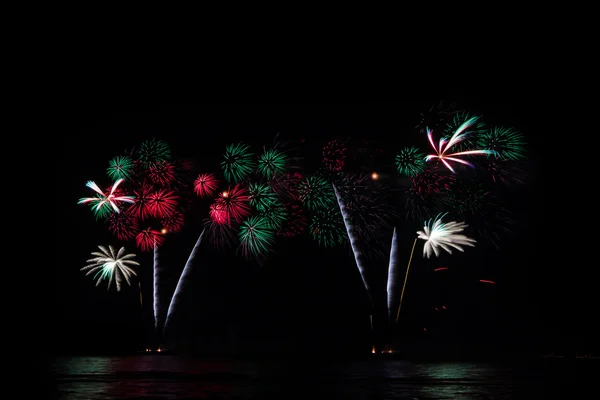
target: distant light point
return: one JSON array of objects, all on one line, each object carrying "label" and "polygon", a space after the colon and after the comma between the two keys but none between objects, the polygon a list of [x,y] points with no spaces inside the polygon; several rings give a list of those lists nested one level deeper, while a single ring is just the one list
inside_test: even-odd
[{"label": "distant light point", "polygon": [[373,172],[371,175],[371,178],[374,180],[378,180],[379,178],[379,174],[377,172]]}]

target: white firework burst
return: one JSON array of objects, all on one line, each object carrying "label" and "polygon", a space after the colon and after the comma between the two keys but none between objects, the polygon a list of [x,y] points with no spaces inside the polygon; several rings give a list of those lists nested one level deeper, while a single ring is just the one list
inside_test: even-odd
[{"label": "white firework burst", "polygon": [[135,271],[131,266],[139,266],[138,262],[134,260],[135,254],[131,253],[125,255],[125,248],[121,247],[117,252],[114,247],[109,245],[108,248],[100,245],[99,248],[102,252],[92,252],[91,254],[96,257],[86,261],[90,263],[82,268],[81,271],[87,270],[86,276],[92,273],[96,272],[94,279],[98,277],[96,285],[97,287],[104,278],[109,280],[107,289],[110,288],[113,279],[116,283],[117,291],[120,291],[123,278],[126,280],[127,284],[131,285],[130,280],[131,275],[137,275]]},{"label": "white firework burst", "polygon": [[430,219],[425,225],[423,231],[417,231],[418,238],[426,241],[423,250],[423,255],[430,259],[432,252],[439,257],[440,247],[452,255],[452,247],[462,252],[465,250],[460,246],[475,246],[476,240],[459,233],[463,231],[468,226],[463,222],[458,222],[454,221],[443,223],[442,219],[445,214],[437,217],[432,224]]}]

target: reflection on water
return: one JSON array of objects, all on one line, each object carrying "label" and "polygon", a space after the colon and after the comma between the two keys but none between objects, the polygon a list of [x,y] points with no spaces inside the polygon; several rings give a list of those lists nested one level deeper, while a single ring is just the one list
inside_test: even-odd
[{"label": "reflection on water", "polygon": [[353,361],[293,360],[206,360],[170,355],[142,355],[138,356],[92,357],[71,357],[57,358],[52,365],[56,391],[54,399],[134,399],[149,398],[156,399],[269,398],[288,399],[327,394],[345,399],[492,399],[515,398],[560,398],[563,393],[575,395],[568,386],[575,383],[579,366],[572,364],[549,364],[545,361],[497,364],[466,362],[422,363],[385,359]]}]

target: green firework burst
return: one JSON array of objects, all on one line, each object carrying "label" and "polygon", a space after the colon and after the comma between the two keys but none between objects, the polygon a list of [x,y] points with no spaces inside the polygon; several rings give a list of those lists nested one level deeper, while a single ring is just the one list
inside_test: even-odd
[{"label": "green firework burst", "polygon": [[277,201],[278,199],[276,194],[268,184],[262,183],[257,183],[253,182],[248,185],[248,189],[249,195],[248,194],[249,204],[254,208],[259,211],[264,211]]},{"label": "green firework burst", "polygon": [[146,168],[157,163],[167,161],[171,159],[171,150],[169,146],[166,142],[159,140],[155,138],[151,138],[153,139],[143,141],[138,149],[137,154],[139,159]]},{"label": "green firework burst", "polygon": [[523,135],[518,131],[511,128],[495,127],[488,130],[479,135],[477,145],[483,148],[494,151],[497,157],[503,160],[522,160],[526,158],[525,151],[525,141]]},{"label": "green firework burst", "polygon": [[266,220],[270,228],[275,231],[279,230],[287,219],[288,215],[287,211],[283,204],[279,201],[275,201],[271,203],[266,207],[260,211],[258,215]]},{"label": "green firework burst", "polygon": [[253,153],[249,152],[250,147],[240,142],[236,144],[231,144],[227,146],[224,155],[224,159],[221,163],[225,178],[229,182],[233,181],[237,183],[245,178],[253,172],[255,168],[255,162],[253,159]]},{"label": "green firework burst", "polygon": [[397,169],[398,173],[407,176],[413,176],[420,173],[424,171],[426,167],[425,159],[426,155],[419,150],[418,148],[414,147],[404,147],[395,158],[395,162]]},{"label": "green firework burst", "polygon": [[107,169],[107,173],[110,178],[116,181],[118,179],[127,179],[131,177],[133,170],[133,161],[130,157],[126,156],[117,156],[109,161],[109,166]]},{"label": "green firework burst", "polygon": [[313,175],[307,177],[302,181],[300,183],[298,187],[298,192],[300,200],[311,210],[324,209],[329,207],[335,202],[335,198],[331,184],[322,177]]},{"label": "green firework burst", "polygon": [[339,208],[333,206],[326,209],[318,209],[313,216],[309,227],[311,234],[320,246],[326,247],[333,247],[342,243],[346,240],[347,235],[342,216]]},{"label": "green firework burst", "polygon": [[271,228],[267,219],[259,216],[252,216],[241,223],[240,230],[238,235],[243,255],[248,258],[260,258],[270,252],[275,239],[275,231]]},{"label": "green firework burst", "polygon": [[269,179],[276,173],[280,174],[284,172],[287,161],[286,155],[282,152],[276,149],[266,149],[260,156],[258,160],[258,165],[257,169],[263,176]]}]

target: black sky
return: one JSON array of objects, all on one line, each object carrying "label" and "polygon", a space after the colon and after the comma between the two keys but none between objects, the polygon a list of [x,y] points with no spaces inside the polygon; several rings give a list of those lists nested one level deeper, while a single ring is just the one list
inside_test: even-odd
[{"label": "black sky", "polygon": [[[441,101],[453,102],[492,123],[518,128],[528,140],[530,182],[521,191],[515,217],[520,227],[498,252],[483,248],[455,256],[447,262],[466,266],[461,275],[449,275],[447,281],[435,280],[416,269],[407,290],[406,324],[413,327],[403,333],[416,340],[472,342],[522,348],[533,346],[544,350],[569,347],[575,338],[589,348],[594,325],[574,316],[569,302],[558,300],[559,270],[548,259],[539,230],[545,219],[541,144],[544,132],[538,132],[529,92],[519,96],[457,90],[420,96],[404,104],[239,105],[86,103],[65,111],[70,117],[57,167],[66,195],[57,202],[57,255],[55,283],[56,315],[54,326],[57,339],[52,345],[58,351],[93,351],[132,347],[148,339],[152,316],[149,307],[140,315],[136,288],[107,292],[104,284],[96,289],[92,280],[79,271],[91,251],[109,237],[87,208],[75,203],[87,194],[84,182],[103,178],[109,159],[153,136],[169,142],[176,156],[194,158],[204,169],[214,169],[225,145],[241,139],[256,148],[270,144],[278,132],[281,138],[324,142],[335,136],[368,136],[391,144],[409,135],[420,136],[414,127],[419,122],[419,113]],[[264,269],[245,262],[238,256],[205,248],[200,268],[194,271],[193,285],[180,318],[184,335],[211,349],[288,348],[300,350],[324,343],[337,343],[340,347],[360,345],[368,338],[368,312],[360,278],[348,248],[325,251],[309,241],[291,241],[278,245],[274,259]],[[200,231],[198,226],[187,226],[175,242],[165,245],[164,266],[173,271],[181,270]],[[427,314],[443,301],[450,309],[444,319]],[[165,274],[163,293],[168,294],[176,283],[177,273]],[[150,286],[151,266],[144,266],[142,284]],[[495,279],[498,285],[484,287],[475,281],[486,278]],[[432,327],[427,338],[421,332],[424,325]],[[151,292],[144,290],[145,301],[151,301]],[[405,246],[407,254],[413,241],[408,239]],[[578,308],[582,316],[591,309]],[[148,255],[142,255],[141,262],[151,260]],[[435,336],[435,328],[445,336]]]}]

